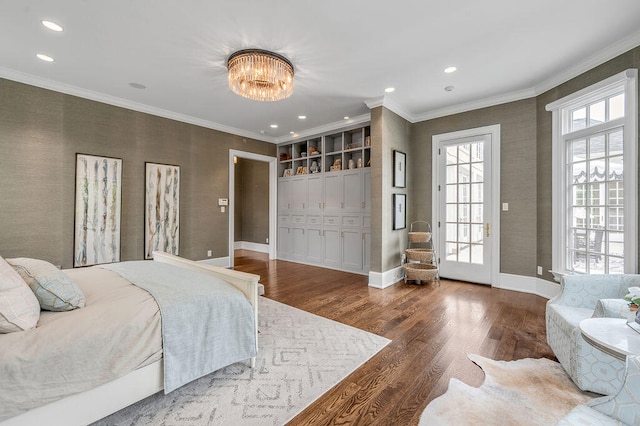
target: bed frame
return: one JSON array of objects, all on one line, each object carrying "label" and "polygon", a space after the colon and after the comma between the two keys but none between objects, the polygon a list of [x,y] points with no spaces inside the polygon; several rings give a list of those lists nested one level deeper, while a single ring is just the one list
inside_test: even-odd
[{"label": "bed frame", "polygon": [[[162,390],[164,381],[163,370],[163,360],[161,359],[153,363],[130,373],[120,378],[84,392],[76,394],[37,408],[0,422],[0,426],[29,426],[41,424],[56,426],[87,425]],[[211,274],[233,285],[243,292],[253,307],[255,322],[255,336],[257,348],[258,300],[259,276],[203,263],[193,261],[169,254],[160,252],[153,252],[153,261],[166,263],[192,270]],[[255,367],[255,357],[250,360],[251,369]]]}]

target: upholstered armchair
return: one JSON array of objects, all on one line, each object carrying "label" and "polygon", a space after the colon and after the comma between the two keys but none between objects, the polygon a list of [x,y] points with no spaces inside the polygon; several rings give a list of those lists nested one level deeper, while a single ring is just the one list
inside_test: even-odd
[{"label": "upholstered armchair", "polygon": [[558,423],[558,426],[577,425],[583,426],[596,425],[600,426],[607,425],[640,425],[640,356],[633,357],[627,357],[626,366],[626,374],[623,384],[616,394],[593,399],[584,405],[579,405],[572,410],[569,414]]},{"label": "upholstered armchair", "polygon": [[569,275],[562,279],[562,289],[560,294],[547,302],[546,315],[547,342],[565,370],[580,389],[611,396],[621,387],[625,369],[624,362],[609,355],[592,346],[583,339],[579,327],[580,321],[592,317],[598,304],[597,316],[612,316],[609,309],[601,308],[609,303],[598,302],[602,299],[618,299],[620,304],[624,304],[623,298],[627,293],[629,287],[640,285],[640,275]]}]

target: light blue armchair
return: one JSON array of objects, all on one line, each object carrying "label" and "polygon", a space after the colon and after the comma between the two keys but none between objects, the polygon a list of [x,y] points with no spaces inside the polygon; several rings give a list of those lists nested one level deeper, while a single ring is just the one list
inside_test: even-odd
[{"label": "light blue armchair", "polygon": [[640,425],[640,356],[627,357],[626,368],[626,374],[624,383],[615,395],[596,398],[583,405],[579,405],[576,407],[558,423],[558,426],[567,426],[571,425],[588,426],[625,425]]},{"label": "light blue armchair", "polygon": [[608,309],[602,309],[602,303],[598,304],[600,299],[618,299],[621,305],[625,303],[621,300],[627,293],[629,287],[640,286],[640,275],[572,275],[563,277],[561,293],[547,302],[546,315],[547,342],[565,370],[580,389],[607,395],[613,395],[622,385],[625,368],[624,362],[613,357],[595,348],[584,340],[579,329],[579,324],[581,320],[593,317],[597,305],[599,305],[597,316],[612,316]]}]

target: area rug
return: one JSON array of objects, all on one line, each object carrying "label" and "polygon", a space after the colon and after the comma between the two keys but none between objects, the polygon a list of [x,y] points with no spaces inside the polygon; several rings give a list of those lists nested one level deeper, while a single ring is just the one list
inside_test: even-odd
[{"label": "area rug", "polygon": [[283,425],[315,400],[373,356],[390,342],[388,339],[261,297],[259,307],[259,351],[256,368],[252,370],[243,363],[235,364],[190,383],[167,395],[158,393],[96,422],[95,426],[118,425],[186,425],[190,426],[207,425]]},{"label": "area rug", "polygon": [[554,425],[576,406],[589,400],[593,397],[582,392],[572,382],[559,363],[546,359],[534,359],[530,358],[513,361],[496,361],[476,355],[467,356],[485,372],[485,380],[479,388],[469,386],[454,378],[450,380],[448,391],[430,403],[421,415],[420,425],[430,426],[447,425],[489,425],[512,426],[539,425],[543,426]]}]

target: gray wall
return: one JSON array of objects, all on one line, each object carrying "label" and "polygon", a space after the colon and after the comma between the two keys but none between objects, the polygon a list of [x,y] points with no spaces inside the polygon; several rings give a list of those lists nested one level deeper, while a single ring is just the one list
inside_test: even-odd
[{"label": "gray wall", "polygon": [[265,244],[269,234],[269,164],[261,161],[239,158],[235,168],[235,204],[234,227],[234,241],[241,241]]},{"label": "gray wall", "polygon": [[501,272],[535,277],[536,269],[537,213],[535,208],[536,194],[536,102],[534,98],[481,109],[413,124],[409,165],[412,178],[410,190],[411,206],[411,220],[426,220],[431,222],[432,205],[431,201],[432,191],[432,135],[497,124],[501,124],[501,158],[500,181],[501,202],[509,202],[509,211],[501,213],[500,221],[501,235],[500,243],[501,249],[500,261],[501,265]]},{"label": "gray wall", "polygon": [[[406,188],[393,188],[393,151],[398,150],[406,153],[409,160],[411,124],[401,117],[386,108],[379,107],[372,110],[371,116],[372,158],[372,190],[371,212],[372,230],[371,267],[374,272],[383,272],[399,266],[401,262],[401,256],[407,244],[407,229],[401,230],[393,230],[393,193],[406,194],[412,185],[411,163],[407,161],[408,170]],[[411,197],[407,196],[408,208],[412,202]],[[410,217],[407,213],[407,223],[410,223]]]},{"label": "gray wall", "polygon": [[433,135],[495,124],[501,124],[501,202],[509,202],[509,212],[501,212],[500,224],[501,228],[501,273],[536,277],[536,265],[542,266],[544,271],[542,278],[550,281],[554,279],[548,271],[552,265],[551,227],[552,221],[551,167],[552,137],[551,113],[544,110],[547,104],[630,68],[640,68],[640,46],[536,97],[412,124],[409,163],[410,183],[410,220],[431,220],[431,139]]},{"label": "gray wall", "polygon": [[121,260],[143,259],[144,181],[144,161],[181,165],[180,230],[180,255],[192,259],[204,259],[208,249],[213,250],[213,257],[228,256],[228,216],[217,208],[217,198],[228,197],[228,150],[233,149],[273,156],[277,154],[275,145],[92,101],[7,80],[0,79],[0,227],[0,255],[4,257],[28,256],[44,259],[63,267],[71,267],[73,256],[75,155],[80,153],[123,158]]}]

